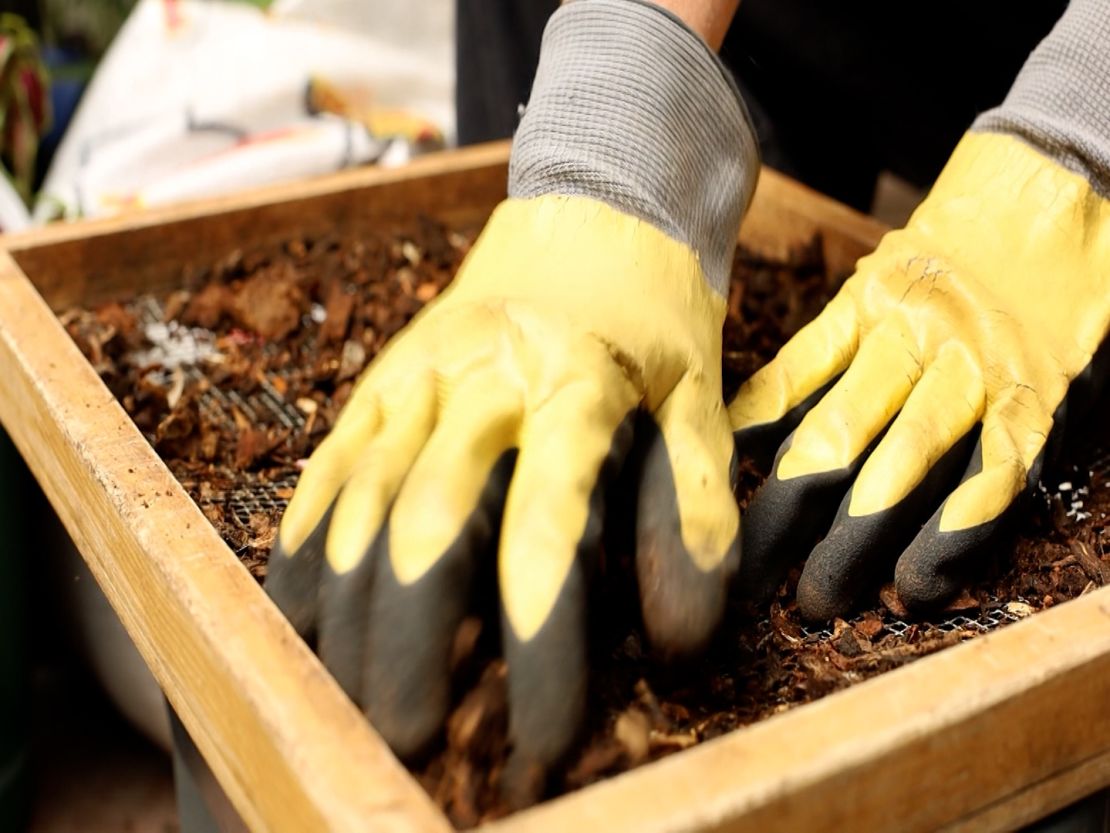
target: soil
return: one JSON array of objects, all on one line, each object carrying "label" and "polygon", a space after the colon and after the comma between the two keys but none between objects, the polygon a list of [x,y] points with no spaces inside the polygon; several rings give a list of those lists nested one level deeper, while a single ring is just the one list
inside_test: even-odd
[{"label": "soil", "polygon": [[[429,219],[382,231],[373,236],[291,240],[280,247],[233,253],[217,263],[186,266],[179,291],[62,313],[66,329],[194,500],[255,577],[262,579],[279,518],[304,461],[334,423],[359,371],[412,316],[447,285],[474,238],[472,233],[450,230]],[[933,622],[908,622],[891,587],[884,587],[863,613],[820,630],[803,626],[792,601],[799,571],[793,572],[767,610],[733,610],[709,654],[682,669],[663,667],[651,658],[640,629],[630,552],[607,550],[599,585],[607,600],[594,627],[590,720],[576,754],[547,784],[547,795],[572,790],[797,706],[1092,590],[1110,580],[1107,514],[1110,510],[1110,454],[1091,443],[1080,445],[1040,483],[1011,546],[984,568],[984,577]],[[452,661],[459,694],[441,745],[415,775],[458,827],[469,827],[541,797],[538,790],[508,800],[501,782],[508,751],[504,663],[496,656],[496,617],[471,617],[460,628]],[[782,262],[767,262],[742,249],[736,256],[724,341],[724,387],[727,396],[830,300],[843,277],[828,274],[817,238]],[[742,464],[739,498],[744,505],[765,474],[749,460]]]}]

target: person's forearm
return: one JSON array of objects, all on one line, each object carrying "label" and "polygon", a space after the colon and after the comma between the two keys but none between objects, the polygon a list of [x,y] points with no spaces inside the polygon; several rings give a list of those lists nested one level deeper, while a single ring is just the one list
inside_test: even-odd
[{"label": "person's forearm", "polygon": [[649,0],[654,4],[671,12],[705,40],[708,45],[715,51],[719,50],[741,0]]},{"label": "person's forearm", "polygon": [[703,38],[713,50],[719,50],[741,0],[652,0],[658,5],[672,12]]}]

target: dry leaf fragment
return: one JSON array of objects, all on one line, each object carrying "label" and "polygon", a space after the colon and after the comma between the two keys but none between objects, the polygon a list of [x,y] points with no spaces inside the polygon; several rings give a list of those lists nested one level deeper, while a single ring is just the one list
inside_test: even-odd
[{"label": "dry leaf fragment", "polygon": [[357,297],[352,293],[347,292],[339,281],[333,281],[328,288],[324,303],[325,317],[323,322],[320,326],[319,337],[321,344],[328,344],[341,341],[347,333]]},{"label": "dry leaf fragment", "polygon": [[235,293],[230,312],[239,324],[268,340],[281,340],[300,325],[302,308],[305,304],[304,296],[296,282],[295,274],[290,266],[263,270],[245,281]]},{"label": "dry leaf fragment", "polygon": [[884,625],[882,619],[878,614],[869,611],[856,623],[855,627],[858,633],[870,640],[875,638],[883,629]]},{"label": "dry leaf fragment", "polygon": [[362,370],[366,362],[366,350],[358,340],[349,339],[344,343],[336,378],[337,382],[353,378]]},{"label": "dry leaf fragment", "polygon": [[655,730],[652,730],[649,736],[652,747],[671,747],[681,749],[685,749],[696,744],[698,741],[696,733],[692,730],[681,733],[666,733]]},{"label": "dry leaf fragment", "polygon": [[1017,601],[1013,601],[1006,604],[1004,608],[1007,612],[1017,617],[1022,618],[1032,615],[1035,611],[1033,607],[1026,603]]},{"label": "dry leaf fragment", "polygon": [[898,596],[893,583],[882,586],[880,593],[880,599],[882,603],[892,614],[901,619],[905,619],[909,617],[909,612]]},{"label": "dry leaf fragment", "polygon": [[614,729],[614,736],[624,749],[628,761],[634,765],[644,760],[648,755],[650,747],[650,731],[649,719],[643,712],[636,708],[631,708],[622,713],[617,719]]},{"label": "dry leaf fragment", "polygon": [[948,612],[955,613],[975,609],[981,607],[979,602],[965,587],[958,596],[954,599],[945,607],[944,612]]},{"label": "dry leaf fragment", "polygon": [[178,402],[180,401],[185,388],[185,374],[181,367],[177,366],[173,370],[171,374],[171,385],[169,390],[166,395],[166,399],[167,405],[171,410],[177,407]]},{"label": "dry leaf fragment", "polygon": [[401,250],[402,254],[407,261],[414,267],[419,265],[423,259],[423,255],[420,249],[412,242],[407,240],[402,243]]}]

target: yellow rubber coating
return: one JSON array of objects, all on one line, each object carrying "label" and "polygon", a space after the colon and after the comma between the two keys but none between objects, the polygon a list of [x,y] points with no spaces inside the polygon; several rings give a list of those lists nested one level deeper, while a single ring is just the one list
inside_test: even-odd
[{"label": "yellow rubber coating", "polygon": [[[694,251],[649,224],[588,198],[551,195],[527,200],[508,199],[498,207],[449,288],[394,339],[358,382],[352,403],[376,403],[373,419],[347,408],[306,469],[281,530],[282,547],[288,552],[300,545],[339,493],[327,546],[328,560],[338,570],[355,566],[391,509],[389,549],[393,570],[402,584],[419,581],[458,537],[474,511],[496,460],[509,448],[520,451],[506,504],[499,550],[500,583],[507,617],[519,639],[531,638],[547,618],[571,566],[587,524],[589,499],[620,422],[639,406],[654,413],[664,435],[675,476],[682,540],[696,565],[708,571],[721,562],[738,532],[739,518],[727,479],[732,437],[720,390],[721,329],[727,305],[707,284]],[[431,379],[432,396],[417,408],[412,397],[413,379]]]},{"label": "yellow rubber coating", "polygon": [[865,462],[853,486],[848,511],[850,516],[861,517],[888,509],[906,497],[943,455],[979,421],[983,413],[986,391],[977,367],[965,345],[953,341],[941,346],[937,357],[914,388],[886,435]]},{"label": "yellow rubber coating", "polygon": [[795,433],[790,448],[780,461],[776,474],[782,480],[845,468],[860,456],[870,442],[886,425],[903,404],[920,377],[922,366],[909,322],[899,315],[892,315],[883,321],[864,343],[842,378],[805,417]]},{"label": "yellow rubber coating", "polygon": [[804,327],[782,347],[775,359],[756,372],[741,386],[729,407],[730,420],[736,431],[776,422],[821,387],[848,367],[858,348],[859,326],[851,299],[841,292],[832,299],[815,319]]},{"label": "yellow rubber coating", "polygon": [[299,479],[297,487],[282,517],[279,527],[280,550],[289,558],[297,552],[315,528],[354,470],[357,462],[356,449],[371,442],[381,425],[381,409],[369,388],[354,391],[344,411],[344,418],[340,419],[309,460]]},{"label": "yellow rubber coating", "polygon": [[[903,229],[886,235],[874,253],[864,258],[827,310],[783,348],[778,357],[743,386],[729,410],[736,430],[777,420],[846,366],[848,372],[800,424],[778,475],[798,478],[846,465],[852,452],[864,449],[885,424],[883,416],[903,411],[857,479],[849,512],[856,517],[888,509],[908,494],[933,464],[975,421],[982,421],[983,470],[952,492],[941,515],[940,531],[959,531],[994,520],[1022,489],[1071,380],[1085,368],[1110,326],[1110,204],[1082,177],[1060,167],[1017,138],[997,134],[969,133],[960,142],[934,187]],[[892,376],[916,365],[903,384]]]},{"label": "yellow rubber coating", "polygon": [[342,575],[355,568],[369,549],[385,521],[389,507],[405,479],[414,460],[432,432],[436,417],[435,385],[429,374],[418,373],[401,399],[397,412],[385,418],[383,427],[371,441],[359,449],[354,469],[338,496],[327,534],[325,550],[327,561],[336,574]]},{"label": "yellow rubber coating", "polygon": [[417,458],[392,510],[391,548],[401,555],[393,559],[397,579],[404,585],[418,580],[455,541],[464,522],[475,509],[489,473],[503,453],[518,442],[522,405],[517,387],[503,374],[491,370],[474,374],[457,393],[450,397],[441,421]]}]

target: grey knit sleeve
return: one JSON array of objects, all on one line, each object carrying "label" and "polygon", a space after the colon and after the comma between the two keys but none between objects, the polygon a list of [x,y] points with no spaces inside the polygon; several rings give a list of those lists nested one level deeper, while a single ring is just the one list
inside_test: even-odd
[{"label": "grey knit sleeve", "polygon": [[973,125],[972,130],[1005,133],[1018,136],[1063,166],[1086,177],[1100,193],[1110,197],[1110,0],[1071,0],[1065,12],[1051,32],[1031,54],[1002,105],[981,115]]},{"label": "grey knit sleeve", "polygon": [[730,74],[701,38],[668,12],[640,0],[576,0],[561,7],[547,23],[532,95],[514,139],[509,176],[509,195],[519,198],[554,193],[592,197],[647,221],[690,246],[698,253],[707,280],[722,294],[726,293],[738,226],[753,193],[759,165],[758,146],[749,117]]}]

